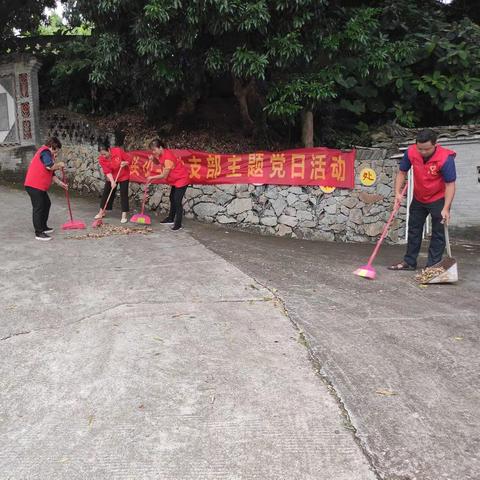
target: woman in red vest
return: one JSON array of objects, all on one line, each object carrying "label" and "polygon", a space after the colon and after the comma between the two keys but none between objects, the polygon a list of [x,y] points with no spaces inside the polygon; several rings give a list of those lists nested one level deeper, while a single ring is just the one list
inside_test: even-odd
[{"label": "woman in red vest", "polygon": [[64,167],[64,162],[55,162],[56,156],[62,146],[60,141],[55,137],[51,137],[46,141],[44,145],[37,150],[28,168],[24,184],[26,190],[30,197],[33,210],[33,223],[35,231],[35,239],[42,241],[52,240],[49,234],[55,230],[47,225],[51,203],[50,199],[47,192],[53,182],[65,189],[69,187],[54,175],[55,171]]},{"label": "woman in red vest", "polygon": [[118,184],[120,188],[121,209],[122,209],[121,223],[126,223],[128,220],[127,215],[129,211],[129,180],[130,176],[129,165],[131,160],[128,154],[120,147],[110,147],[108,142],[103,142],[98,145],[99,155],[99,162],[103,172],[107,179],[104,188],[100,204],[100,210],[94,218],[99,219],[106,215],[103,209],[112,188],[113,192],[107,205],[106,210],[111,211],[113,207],[113,204]]},{"label": "woman in red vest", "polygon": [[401,193],[408,171],[412,167],[414,174],[414,184],[413,199],[409,208],[408,236],[407,251],[402,262],[388,267],[392,270],[415,270],[417,266],[417,258],[421,247],[424,227],[427,216],[430,214],[432,219],[432,234],[428,253],[427,268],[441,261],[445,246],[444,222],[448,224],[450,217],[450,210],[455,193],[456,170],[455,165],[455,159],[456,153],[437,144],[437,136],[434,131],[427,129],[419,132],[416,138],[416,144],[409,147],[400,163],[399,171],[396,178],[395,185],[396,202],[401,203],[403,199]]},{"label": "woman in red vest", "polygon": [[182,203],[185,192],[189,183],[189,174],[182,160],[177,158],[171,150],[167,149],[164,143],[160,139],[155,139],[150,142],[149,147],[152,150],[153,154],[150,158],[154,163],[150,173],[154,175],[147,176],[147,184],[156,179],[165,179],[166,183],[171,185],[170,197],[170,210],[168,216],[160,223],[167,224],[173,224],[172,230],[176,231],[182,228],[183,207]]}]

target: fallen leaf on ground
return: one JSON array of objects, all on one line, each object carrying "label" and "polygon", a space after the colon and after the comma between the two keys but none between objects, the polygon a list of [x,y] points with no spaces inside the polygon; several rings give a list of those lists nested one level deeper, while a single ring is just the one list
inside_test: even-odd
[{"label": "fallen leaf on ground", "polygon": [[88,424],[90,428],[93,423],[94,419],[94,415],[93,414],[89,416],[88,419]]},{"label": "fallen leaf on ground", "polygon": [[392,390],[386,389],[377,389],[376,392],[378,395],[387,396],[393,396],[398,394]]}]

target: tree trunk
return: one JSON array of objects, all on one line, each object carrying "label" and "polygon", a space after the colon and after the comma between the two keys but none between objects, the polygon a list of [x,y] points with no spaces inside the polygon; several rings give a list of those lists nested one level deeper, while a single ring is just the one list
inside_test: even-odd
[{"label": "tree trunk", "polygon": [[182,100],[176,111],[175,119],[178,124],[180,124],[187,119],[195,114],[197,104],[201,96],[199,92],[195,92],[190,94],[186,94]]},{"label": "tree trunk", "polygon": [[234,78],[234,94],[237,99],[239,103],[242,122],[242,125],[246,134],[251,134],[254,130],[254,123],[250,115],[248,104],[248,96],[252,88],[252,80],[245,84],[239,78]]},{"label": "tree trunk", "polygon": [[302,142],[305,148],[314,147],[314,126],[313,111],[305,109],[302,113]]}]

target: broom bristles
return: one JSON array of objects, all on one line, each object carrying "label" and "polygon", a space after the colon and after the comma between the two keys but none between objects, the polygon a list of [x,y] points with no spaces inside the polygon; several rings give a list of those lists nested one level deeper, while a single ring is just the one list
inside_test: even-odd
[{"label": "broom bristles", "polygon": [[354,274],[363,278],[374,279],[376,275],[376,274],[375,270],[370,267],[364,266],[359,268],[353,272]]}]

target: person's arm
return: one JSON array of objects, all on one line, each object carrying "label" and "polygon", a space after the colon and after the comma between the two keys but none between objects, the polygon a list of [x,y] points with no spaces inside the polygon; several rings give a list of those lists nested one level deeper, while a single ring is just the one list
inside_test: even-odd
[{"label": "person's arm", "polygon": [[406,180],[407,176],[407,172],[400,170],[399,170],[396,176],[395,183],[395,202],[399,204],[401,204],[404,198],[402,194],[402,190]]},{"label": "person's arm", "polygon": [[167,178],[171,170],[171,168],[169,168],[165,167],[162,171],[162,173],[154,176],[148,176],[147,178],[147,182],[149,183],[154,180],[158,179],[162,179]]},{"label": "person's arm", "polygon": [[174,167],[174,160],[170,158],[166,158],[165,160],[164,167],[161,174],[160,174],[153,176],[148,176],[147,179],[147,183],[152,183],[150,182],[154,180],[167,178],[170,172]]},{"label": "person's arm", "polygon": [[64,162],[58,162],[49,167],[45,167],[48,168],[46,169],[54,172],[63,168],[64,168],[65,164]]},{"label": "person's arm", "polygon": [[53,154],[48,150],[43,150],[40,156],[41,160],[47,170],[54,172],[63,168],[65,164],[63,163],[65,162],[59,162],[55,163]]},{"label": "person's arm", "polygon": [[441,169],[441,173],[444,179],[445,183],[445,203],[441,213],[443,222],[448,224],[450,220],[450,211],[453,200],[455,195],[456,187],[455,180],[456,182],[456,169],[454,160],[456,155],[450,155],[447,160],[444,164]]},{"label": "person's arm", "polygon": [[116,183],[112,174],[113,173],[109,173],[105,175],[107,176],[106,177],[110,183],[112,189],[116,187]]},{"label": "person's arm", "polygon": [[445,194],[445,204],[443,209],[441,213],[442,217],[442,221],[447,224],[449,223],[450,219],[450,209],[455,195],[456,187],[455,182],[446,183]]},{"label": "person's arm", "polygon": [[68,184],[67,184],[62,181],[55,175],[54,174],[52,180],[54,181],[52,182],[58,185],[62,188],[66,190],[68,190]]},{"label": "person's arm", "polygon": [[111,184],[112,188],[115,188],[116,184],[112,173],[112,169],[111,162],[107,161],[104,157],[100,156],[99,159],[99,163],[105,176]]},{"label": "person's arm", "polygon": [[403,200],[402,191],[404,185],[407,177],[407,174],[411,167],[411,163],[408,155],[408,151],[405,151],[399,166],[399,170],[396,176],[395,183],[395,203],[401,204]]}]

